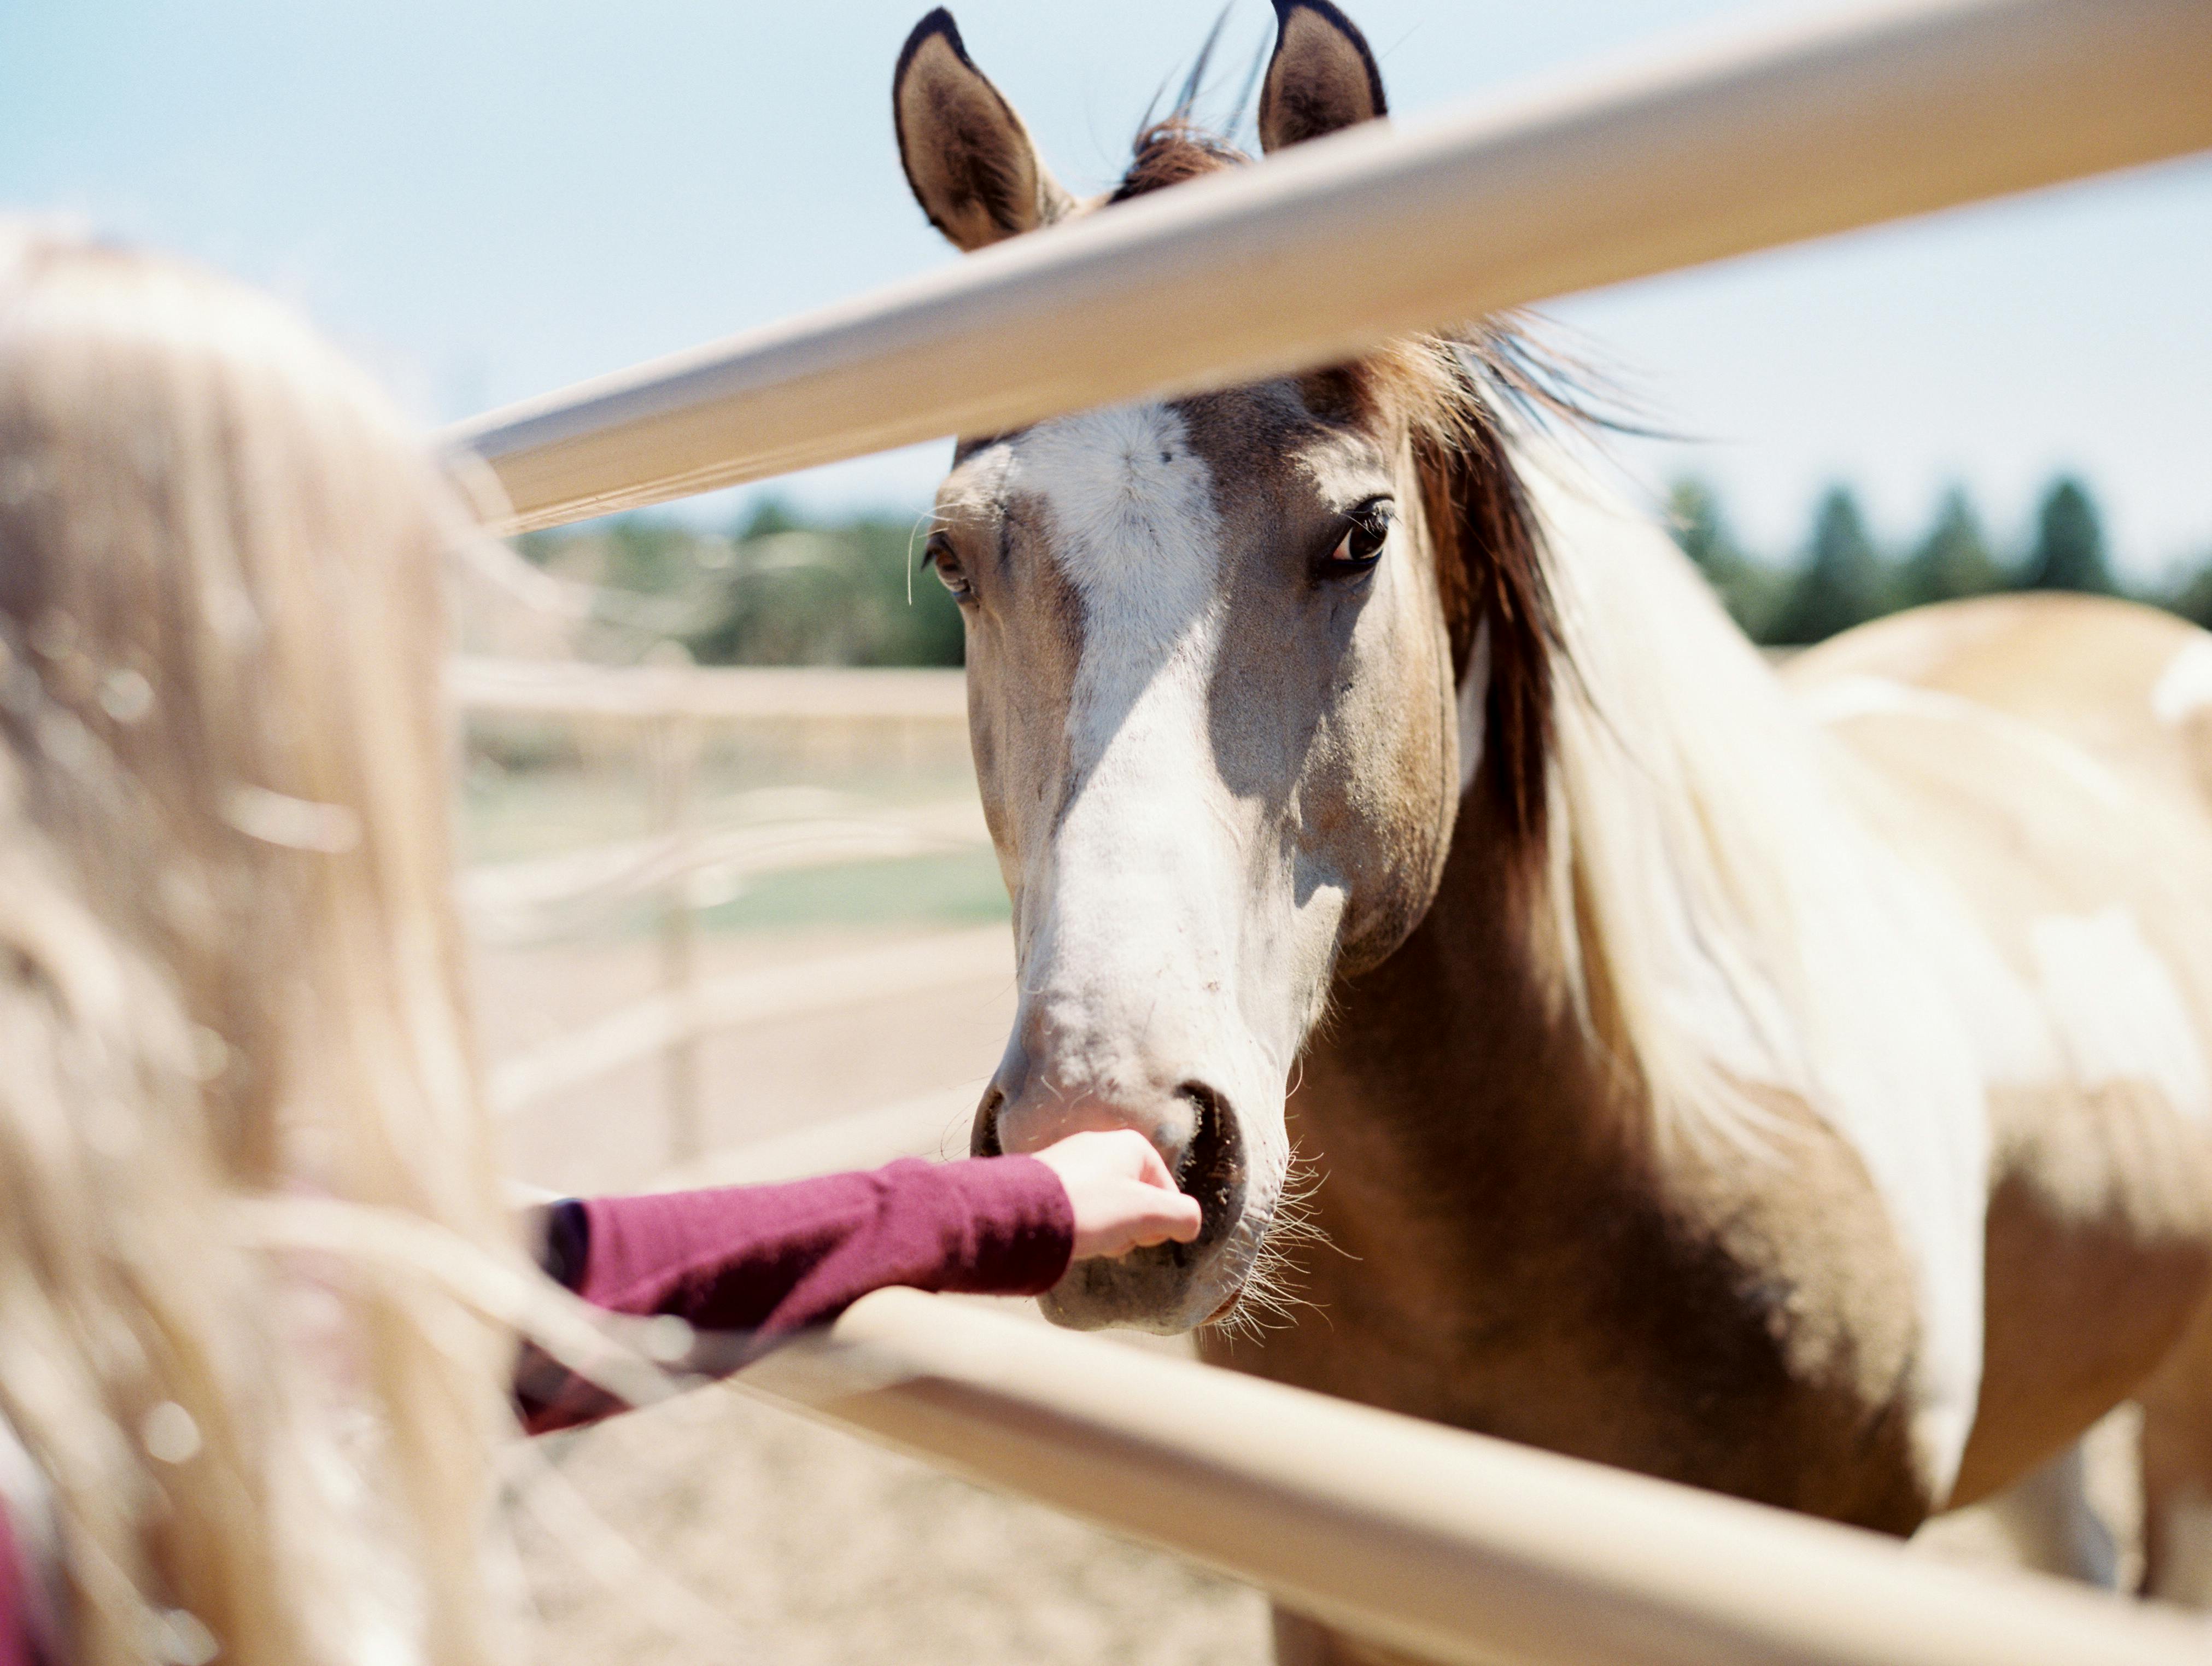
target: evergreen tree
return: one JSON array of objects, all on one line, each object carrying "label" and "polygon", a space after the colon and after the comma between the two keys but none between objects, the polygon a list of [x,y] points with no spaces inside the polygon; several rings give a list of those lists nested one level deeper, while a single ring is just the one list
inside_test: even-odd
[{"label": "evergreen tree", "polygon": [[666,593],[682,589],[696,575],[699,536],[696,530],[672,518],[642,513],[618,516],[605,524],[604,565],[600,582],[614,588],[651,594]]},{"label": "evergreen tree", "polygon": [[1819,505],[1809,555],[1774,626],[1771,641],[1791,645],[1813,644],[1885,612],[1887,582],[1883,562],[1870,538],[1855,498],[1848,488],[1831,488]]},{"label": "evergreen tree", "polygon": [[797,514],[781,496],[770,492],[759,497],[735,531],[734,537],[739,544],[781,533],[808,529],[808,524]]},{"label": "evergreen tree", "polygon": [[1759,641],[1779,605],[1782,578],[1774,569],[1747,556],[1730,531],[1714,492],[1705,482],[1684,477],[1669,489],[1669,526],[1680,547],[1699,569],[1740,628]]},{"label": "evergreen tree", "polygon": [[1899,576],[1899,599],[1902,605],[1911,606],[1984,594],[2005,587],[2005,574],[1992,553],[1963,487],[1953,486],[1946,494],[1931,531],[1905,562]]},{"label": "evergreen tree", "polygon": [[1744,557],[1726,526],[1714,493],[1705,482],[1686,476],[1674,482],[1668,496],[1669,522],[1677,544],[1717,590],[1723,590],[1745,565]]},{"label": "evergreen tree", "polygon": [[617,590],[657,596],[684,591],[697,576],[702,539],[696,529],[672,517],[648,513],[628,513],[578,526],[525,533],[516,541],[519,552],[535,564],[560,571],[564,577]]},{"label": "evergreen tree", "polygon": [[2066,476],[2053,483],[2040,508],[2036,538],[2027,562],[2024,587],[2032,589],[2071,591],[2099,594],[2118,594],[2118,588],[2107,565],[2100,521],[2085,487],[2076,479]]},{"label": "evergreen tree", "polygon": [[629,631],[647,631],[681,644],[696,662],[755,665],[958,666],[964,656],[964,630],[960,610],[939,583],[910,567],[919,521],[912,516],[863,514],[811,522],[781,500],[764,497],[738,523],[735,538],[710,535],[669,517],[632,515],[523,537],[518,543],[525,556],[562,577],[603,587],[594,616]]},{"label": "evergreen tree", "polygon": [[1688,556],[1739,626],[1755,634],[1769,610],[1759,585],[1763,576],[1744,556],[1721,513],[1721,503],[1705,482],[1685,476],[1668,490],[1668,526],[1684,555]]},{"label": "evergreen tree", "polygon": [[2212,629],[2212,550],[2208,550],[2201,560],[2179,575],[2166,605],[2172,611],[2204,629]]},{"label": "evergreen tree", "polygon": [[957,605],[932,575],[913,574],[908,557],[916,538],[913,519],[866,515],[811,526],[801,525],[787,508],[769,499],[756,512],[728,569],[720,576],[720,605],[713,623],[690,635],[688,646],[700,663],[752,665],[956,666],[963,662],[965,633]]}]

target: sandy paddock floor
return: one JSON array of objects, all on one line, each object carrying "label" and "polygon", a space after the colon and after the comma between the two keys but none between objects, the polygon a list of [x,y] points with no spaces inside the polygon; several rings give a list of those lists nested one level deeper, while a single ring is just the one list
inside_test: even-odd
[{"label": "sandy paddock floor", "polygon": [[[516,1451],[511,1515],[525,1577],[544,1621],[545,1659],[563,1663],[901,1663],[901,1666],[1255,1666],[1268,1659],[1267,1606],[1258,1593],[1095,1532],[1053,1512],[991,1494],[724,1387]],[[733,1145],[931,1091],[980,1083],[1001,1047],[1013,1006],[1011,964],[1003,976],[716,1037],[707,1049],[709,1144]],[[512,1158],[518,1176],[560,1191],[610,1190],[645,1185],[665,1168],[665,1116],[658,1067],[640,1064],[557,1096],[514,1122]],[[657,967],[649,942],[484,952],[479,999],[489,1056],[500,1060],[650,990]],[[783,964],[854,947],[855,937],[814,933],[803,937],[709,939],[708,974]],[[2002,1536],[1970,1511],[1923,1535],[1940,1554],[1981,1561],[2006,1560]],[[2124,1433],[2103,1439],[2096,1486],[2124,1547],[2132,1533]],[[947,1151],[965,1142],[957,1117],[945,1128]]]},{"label": "sandy paddock floor", "polygon": [[1000,1498],[730,1389],[714,1389],[544,1444],[547,1472],[520,1478],[515,1529],[546,1625],[550,1661],[771,1663],[782,1666],[1014,1663],[1109,1666],[1257,1666],[1267,1659],[1266,1603],[1257,1593],[1094,1532],[1048,1510]]}]

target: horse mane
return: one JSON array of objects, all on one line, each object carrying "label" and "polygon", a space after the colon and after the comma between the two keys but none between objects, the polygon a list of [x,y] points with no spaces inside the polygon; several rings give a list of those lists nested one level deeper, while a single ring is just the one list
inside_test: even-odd
[{"label": "horse mane", "polygon": [[[1555,616],[1540,531],[1511,456],[1501,408],[1579,422],[1595,415],[1576,391],[1580,372],[1538,343],[1518,319],[1507,316],[1445,333],[1405,337],[1304,379],[1310,403],[1406,435],[1419,479],[1457,676],[1470,675],[1480,640],[1488,663],[1483,775],[1512,828],[1531,841],[1540,841],[1547,821],[1554,678],[1565,652]],[[1193,119],[1188,84],[1176,111],[1139,130],[1128,168],[1105,201],[1107,207],[1250,161],[1249,155]]]}]

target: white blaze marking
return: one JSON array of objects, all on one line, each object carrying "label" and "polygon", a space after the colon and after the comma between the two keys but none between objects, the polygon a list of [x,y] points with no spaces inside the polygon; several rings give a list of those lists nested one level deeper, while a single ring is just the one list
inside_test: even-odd
[{"label": "white blaze marking", "polygon": [[2200,1122],[2212,1120],[2212,1091],[2203,1056],[2172,974],[2143,939],[2132,915],[2117,906],[2090,916],[2050,916],[2035,921],[2030,931],[2031,948],[2057,1036],[2080,1085],[2090,1090],[2124,1081],[2155,1085],[2176,1111]]},{"label": "white blaze marking", "polygon": [[2167,725],[2179,725],[2197,712],[2212,703],[2212,637],[2199,632],[2169,660],[2153,690],[2150,702],[2156,719]]},{"label": "white blaze marking", "polygon": [[1200,693],[1218,638],[1221,526],[1212,497],[1210,470],[1190,447],[1181,416],[1162,405],[1117,407],[1042,425],[1019,440],[1006,483],[1012,491],[1034,493],[1044,502],[1052,521],[1054,560],[1083,602],[1085,636],[1071,721],[1078,738],[1102,745],[1111,734],[1084,727],[1121,717],[1160,672],[1186,686],[1196,675]]},{"label": "white blaze marking", "polygon": [[1273,1012],[1244,1012],[1240,996],[1266,988],[1273,945],[1250,937],[1244,820],[1215,763],[1209,688],[1224,627],[1223,532],[1208,466],[1192,449],[1181,416],[1164,405],[1138,405],[1092,412],[1042,425],[1015,441],[1006,489],[1039,500],[1049,518],[1053,561],[1081,601],[1082,639],[1067,717],[1069,798],[1057,834],[1033,848],[1024,882],[1038,902],[1025,967],[1029,992],[1054,1041],[1054,1068],[1066,1087],[1153,1098],[1174,1083],[1146,1080],[1146,1073],[1172,1067],[1198,1073],[1240,1108],[1263,1174],[1282,1139],[1279,1120],[1263,1114],[1279,1103],[1295,1037]]}]

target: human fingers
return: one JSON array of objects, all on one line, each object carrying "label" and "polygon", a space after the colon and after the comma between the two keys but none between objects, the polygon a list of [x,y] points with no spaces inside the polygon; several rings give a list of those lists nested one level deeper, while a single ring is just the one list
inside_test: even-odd
[{"label": "human fingers", "polygon": [[1059,1177],[1075,1218],[1075,1259],[1114,1258],[1135,1248],[1195,1238],[1203,1222],[1199,1203],[1182,1194],[1148,1140],[1131,1130],[1088,1131],[1061,1140],[1034,1154]]},{"label": "human fingers", "polygon": [[1202,1224],[1202,1212],[1196,1201],[1172,1190],[1118,1178],[1102,1185],[1069,1189],[1077,1225],[1075,1255],[1077,1259],[1114,1258],[1133,1250],[1173,1241],[1188,1242],[1196,1237]]},{"label": "human fingers", "polygon": [[1091,1130],[1071,1135],[1035,1154],[1063,1173],[1073,1165],[1116,1175],[1151,1186],[1171,1191],[1176,1189],[1174,1180],[1151,1140],[1133,1128]]}]

